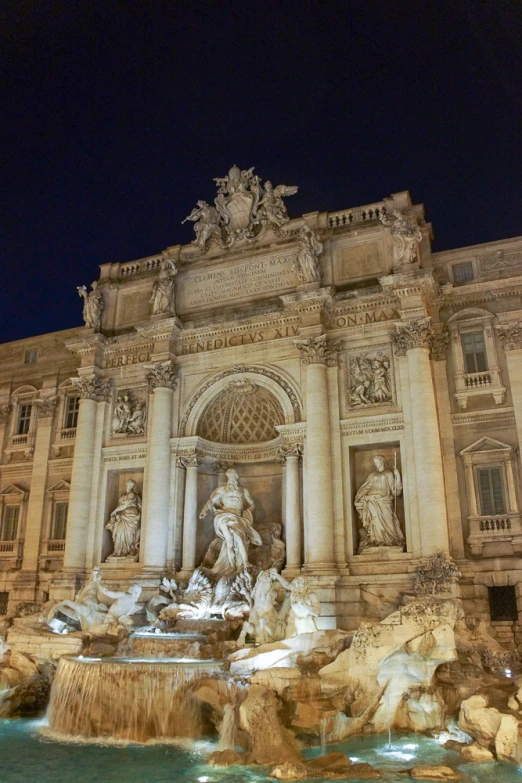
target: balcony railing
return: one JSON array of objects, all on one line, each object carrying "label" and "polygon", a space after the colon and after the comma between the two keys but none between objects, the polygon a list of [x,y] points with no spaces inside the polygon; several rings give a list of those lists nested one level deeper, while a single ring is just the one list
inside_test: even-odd
[{"label": "balcony railing", "polygon": [[65,428],[60,431],[60,440],[71,440],[75,438],[76,436],[76,428]]},{"label": "balcony railing", "polygon": [[464,377],[465,389],[476,389],[488,387],[492,386],[492,379],[491,375],[489,371],[476,373],[468,374]]},{"label": "balcony railing", "polygon": [[47,552],[49,553],[53,552],[54,553],[60,553],[65,551],[65,540],[50,540],[47,544]]},{"label": "balcony railing", "polygon": [[138,274],[141,272],[152,271],[159,268],[163,258],[161,257],[151,257],[121,264],[119,271],[120,277],[126,277]]},{"label": "balcony railing", "polygon": [[483,555],[483,546],[486,544],[493,544],[496,542],[511,542],[515,553],[520,552],[522,545],[522,531],[520,514],[517,512],[511,512],[503,514],[469,517],[469,534],[468,541],[472,554],[477,555]]}]

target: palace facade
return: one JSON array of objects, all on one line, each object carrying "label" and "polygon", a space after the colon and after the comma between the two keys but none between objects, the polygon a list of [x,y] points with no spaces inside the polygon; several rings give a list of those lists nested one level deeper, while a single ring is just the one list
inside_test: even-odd
[{"label": "palace facade", "polygon": [[[406,191],[367,206],[288,219],[283,199],[297,189],[272,185],[234,167],[219,184],[215,208],[202,201],[189,217],[196,226],[195,242],[132,262],[102,264],[99,279],[90,294],[83,288],[85,326],[0,345],[0,616],[23,602],[72,597],[93,567],[100,564],[105,582],[119,587],[136,581],[151,596],[165,574],[186,581],[206,557],[214,536],[212,515],[199,516],[208,498],[232,466],[254,500],[254,524],[269,545],[284,541],[284,576],[308,575],[321,600],[321,627],[351,628],[391,613],[402,593],[411,591],[416,568],[439,551],[454,561],[461,574],[453,589],[469,613],[491,619],[500,642],[515,643],[522,604],[521,448],[522,432],[522,237],[432,254],[432,228]],[[115,555],[115,538],[106,526],[131,481],[142,502],[135,551]]]}]

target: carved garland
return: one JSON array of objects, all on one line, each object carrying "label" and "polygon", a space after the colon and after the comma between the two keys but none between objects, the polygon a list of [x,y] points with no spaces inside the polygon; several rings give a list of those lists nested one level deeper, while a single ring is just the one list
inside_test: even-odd
[{"label": "carved garland", "polygon": [[276,382],[286,393],[292,405],[296,422],[301,420],[301,407],[297,395],[289,383],[282,378],[279,374],[266,368],[256,367],[248,367],[244,365],[235,365],[235,366],[218,374],[204,384],[190,401],[188,405],[180,426],[180,437],[184,437],[189,417],[197,402],[204,393],[219,381],[231,375],[243,373],[249,373],[263,375]]}]

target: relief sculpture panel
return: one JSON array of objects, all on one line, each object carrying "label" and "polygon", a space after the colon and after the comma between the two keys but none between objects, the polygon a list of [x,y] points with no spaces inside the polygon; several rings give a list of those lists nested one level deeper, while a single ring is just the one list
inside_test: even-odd
[{"label": "relief sculpture panel", "polygon": [[353,353],[348,353],[347,360],[347,381],[346,396],[348,408],[366,408],[384,405],[390,405],[395,403],[395,389],[392,365],[392,357],[389,348],[385,347],[363,352]]}]

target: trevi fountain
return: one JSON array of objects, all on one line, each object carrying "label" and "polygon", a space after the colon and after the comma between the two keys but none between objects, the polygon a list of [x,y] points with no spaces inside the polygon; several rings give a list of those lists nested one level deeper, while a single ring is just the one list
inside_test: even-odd
[{"label": "trevi fountain", "polygon": [[[2,781],[159,781],[329,780],[516,781],[522,773],[522,662],[517,651],[519,624],[494,617],[494,590],[506,590],[516,611],[522,572],[517,439],[522,397],[514,388],[503,418],[507,379],[517,382],[514,354],[522,349],[517,311],[465,310],[466,286],[452,288],[452,254],[430,254],[431,228],[406,192],[366,207],[289,219],[284,199],[298,188],[273,184],[235,166],[217,183],[215,202],[199,201],[187,219],[195,229],[193,242],[135,262],[102,265],[100,281],[78,288],[85,323],[39,354],[62,369],[53,395],[27,382],[0,401],[4,458],[1,466],[2,568],[3,613],[0,622],[0,760]],[[508,248],[502,258],[506,291],[516,253]],[[485,261],[474,289],[493,286]],[[477,357],[488,355],[487,379]]]}]

